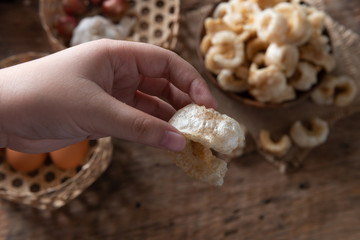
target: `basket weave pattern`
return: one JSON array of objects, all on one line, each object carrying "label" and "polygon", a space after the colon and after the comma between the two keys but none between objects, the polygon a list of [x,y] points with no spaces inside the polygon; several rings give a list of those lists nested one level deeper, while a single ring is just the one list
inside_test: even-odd
[{"label": "basket weave pattern", "polygon": [[[127,40],[133,41],[146,42],[169,49],[174,49],[176,44],[179,27],[179,22],[180,0],[129,0],[129,9],[125,15],[136,17],[137,21],[133,33]],[[40,0],[40,12],[39,12],[42,25],[55,51],[61,50],[67,47],[63,39],[58,34],[55,26],[58,18],[64,14],[62,6],[61,0]]]}]

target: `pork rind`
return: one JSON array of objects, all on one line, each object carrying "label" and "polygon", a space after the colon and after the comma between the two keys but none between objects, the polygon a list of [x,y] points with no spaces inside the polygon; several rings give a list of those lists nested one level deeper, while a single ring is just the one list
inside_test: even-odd
[{"label": "pork rind", "polygon": [[[226,91],[237,94],[246,98],[250,96],[253,100],[264,103],[273,103],[278,104],[289,101],[294,100],[304,92],[312,89],[319,81],[320,72],[331,72],[335,66],[335,60],[332,52],[329,38],[325,30],[325,13],[310,6],[302,4],[298,1],[266,0],[230,0],[226,2],[221,2],[214,10],[213,15],[205,20],[205,32],[201,44],[201,50],[205,58],[205,65],[208,70],[215,75],[219,87]],[[239,68],[249,68],[248,78],[240,81],[233,81],[238,80],[233,73]],[[258,66],[254,75],[254,64]],[[245,91],[243,86],[249,86]]]},{"label": "pork rind", "polygon": [[244,133],[237,121],[224,114],[221,114],[213,109],[208,109],[203,106],[201,106],[194,104],[190,104],[185,107],[177,111],[174,116],[170,119],[169,123],[175,127],[191,140],[202,144],[207,147],[211,148],[216,151],[225,154],[229,153],[239,145],[239,139],[244,140]]},{"label": "pork rind", "polygon": [[211,149],[221,154],[230,154],[241,146],[245,146],[245,138],[244,131],[237,121],[212,109],[208,109],[203,106],[199,106],[195,104],[191,104],[176,112],[174,116],[168,122],[182,132],[187,139],[187,144],[184,150],[178,153],[171,153],[177,166],[187,173],[190,176],[201,181],[214,185],[222,185],[227,168],[227,163],[213,155]]},{"label": "pork rind", "polygon": [[288,31],[288,26],[286,20],[286,18],[277,12],[272,9],[266,9],[257,16],[257,20],[256,24],[257,34],[260,39],[267,42],[272,42],[281,43],[285,41],[285,38]]},{"label": "pork rind", "polygon": [[290,135],[296,145],[303,148],[312,148],[318,146],[326,141],[329,134],[329,128],[328,123],[324,120],[320,118],[315,118],[310,120],[310,123],[311,127],[309,128],[305,127],[303,123],[300,121],[296,121],[291,127],[290,131]]},{"label": "pork rind", "polygon": [[[246,69],[242,69],[240,68],[237,72],[227,69],[222,69],[218,75],[217,78],[220,87],[227,91],[242,92],[247,90],[248,89],[248,85],[247,80],[248,70]],[[240,74],[235,74],[238,73]]]},{"label": "pork rind", "polygon": [[353,79],[345,75],[339,76],[328,74],[325,78],[321,85],[311,94],[311,98],[314,103],[321,105],[333,105],[337,106],[342,107],[349,105],[353,101],[356,96],[357,92],[357,88],[355,83]]},{"label": "pork rind", "polygon": [[285,73],[286,77],[288,77],[292,76],[298,64],[299,58],[299,53],[298,48],[293,45],[287,44],[279,45],[275,43],[272,43],[267,49],[265,55],[265,63],[267,66],[274,65],[279,68],[279,69]]},{"label": "pork rind", "polygon": [[312,64],[304,61],[300,61],[297,67],[294,74],[291,78],[290,80],[290,84],[296,89],[304,91],[311,89],[312,86],[317,83],[317,79],[318,69]]},{"label": "pork rind", "polygon": [[282,135],[280,139],[276,141],[273,140],[270,135],[270,132],[266,130],[261,130],[259,135],[259,139],[262,149],[263,149],[267,152],[277,157],[280,157],[286,154],[289,150],[292,144],[291,141],[290,137],[287,135]]},{"label": "pork rind", "polygon": [[176,165],[185,172],[191,177],[203,182],[207,183],[212,185],[219,186],[223,185],[224,180],[223,179],[227,171],[227,163],[213,155],[210,149],[199,143],[187,139],[187,143],[185,149],[180,153],[171,153],[171,154]]},{"label": "pork rind", "polygon": [[278,68],[273,65],[264,68],[258,69],[256,64],[252,64],[250,71],[249,81],[250,87],[250,92],[258,101],[263,102],[267,102],[280,103],[284,101],[294,99],[295,97],[295,92],[293,88],[287,84],[286,78],[284,73],[279,70]]},{"label": "pork rind", "polygon": [[274,6],[274,10],[286,19],[287,30],[286,34],[284,38],[284,42],[290,44],[297,46],[301,45],[307,42],[311,36],[313,31],[313,27],[307,17],[306,11],[304,7],[298,4],[283,2]]}]

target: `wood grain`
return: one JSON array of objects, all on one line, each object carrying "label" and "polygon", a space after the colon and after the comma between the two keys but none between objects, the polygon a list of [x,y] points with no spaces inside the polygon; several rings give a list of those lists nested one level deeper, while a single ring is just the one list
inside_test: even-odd
[{"label": "wood grain", "polygon": [[[360,114],[354,115],[337,123],[330,136],[327,143],[312,151],[299,171],[285,176],[256,154],[250,154],[231,162],[223,187],[212,187],[189,178],[169,160],[167,152],[117,139],[113,140],[115,148],[112,162],[108,170],[91,187],[65,207],[54,212],[43,212],[5,201],[0,201],[0,239],[14,240],[31,239],[41,240],[54,239],[197,239],[242,239],[311,240],[360,239],[360,130],[358,126]],[[37,14],[37,1],[0,1],[0,58],[27,51],[52,51],[42,29]],[[347,1],[325,0],[327,10],[335,19],[360,34],[360,16],[358,0]],[[188,20],[200,8],[214,1],[182,0],[182,21]],[[189,50],[194,46],[188,46],[185,37],[182,38],[176,51],[189,61],[195,57]],[[186,23],[181,25],[182,36],[186,35]]]}]

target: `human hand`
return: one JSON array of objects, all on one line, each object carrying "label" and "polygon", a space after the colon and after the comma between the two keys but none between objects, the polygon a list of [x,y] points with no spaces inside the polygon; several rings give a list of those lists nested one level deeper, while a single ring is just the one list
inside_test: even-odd
[{"label": "human hand", "polygon": [[185,139],[179,132],[167,122],[176,110],[192,102],[209,107],[216,108],[216,102],[203,79],[193,67],[174,53],[170,51],[148,44],[109,40],[98,40],[73,47],[40,59],[0,70],[0,147],[7,147],[24,152],[48,152],[80,141],[86,138],[98,138],[106,136],[112,136],[161,148],[177,151],[182,150],[185,145]]}]

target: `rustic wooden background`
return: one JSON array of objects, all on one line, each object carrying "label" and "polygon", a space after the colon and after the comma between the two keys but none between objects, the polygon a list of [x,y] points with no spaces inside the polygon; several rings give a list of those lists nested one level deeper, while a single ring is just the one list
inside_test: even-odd
[{"label": "rustic wooden background", "polygon": [[[295,173],[284,175],[256,154],[249,154],[230,163],[223,188],[212,187],[190,179],[169,160],[166,152],[152,148],[120,140],[114,139],[114,154],[112,163],[102,177],[79,197],[63,208],[54,212],[40,211],[5,201],[0,201],[0,239],[14,240],[33,239],[41,240],[56,239],[221,239],[262,239],[305,240],[360,239],[360,112],[337,123],[331,134],[327,143],[312,151],[301,168]],[[29,51],[52,52],[51,47],[41,26],[38,15],[38,2],[34,0],[1,0],[0,5],[0,59],[15,54]],[[360,33],[360,0],[324,0],[327,12],[336,20],[355,32]],[[185,16],[214,1],[181,0],[181,15]],[[184,50],[184,57],[190,60],[191,56],[186,55]],[[182,48],[177,48],[178,53],[182,54]]]}]

